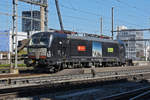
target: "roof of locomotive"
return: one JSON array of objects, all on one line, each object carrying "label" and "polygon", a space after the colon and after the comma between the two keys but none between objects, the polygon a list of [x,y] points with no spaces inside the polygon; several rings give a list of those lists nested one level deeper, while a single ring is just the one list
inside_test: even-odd
[{"label": "roof of locomotive", "polygon": [[52,36],[54,36],[58,37],[56,36],[61,37],[67,37],[67,34],[60,33],[54,32],[36,32],[38,33],[34,33],[32,36],[39,34],[49,34],[47,35],[52,34],[54,35]]},{"label": "roof of locomotive", "polygon": [[120,43],[118,41],[107,39],[103,39],[94,37],[86,36],[80,36],[67,34],[54,32],[37,32],[39,33],[34,33],[36,34],[41,33],[52,34],[57,37],[57,36],[60,37],[64,37],[65,39],[65,37],[69,39],[77,39],[82,40],[95,41],[103,42],[107,42],[111,43],[109,42],[114,43]]},{"label": "roof of locomotive", "polygon": [[71,35],[67,34],[67,38],[74,39],[86,40],[90,41],[94,41],[105,42],[118,43],[118,41],[107,39],[103,39],[94,37],[86,36],[81,36]]}]

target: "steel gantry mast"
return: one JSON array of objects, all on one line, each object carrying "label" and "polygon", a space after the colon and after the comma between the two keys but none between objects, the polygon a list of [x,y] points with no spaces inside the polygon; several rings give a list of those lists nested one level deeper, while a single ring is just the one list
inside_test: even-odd
[{"label": "steel gantry mast", "polygon": [[44,30],[47,31],[48,29],[48,0],[12,0],[13,6],[13,13],[12,18],[13,22],[12,37],[12,41],[11,39],[12,44],[11,59],[11,63],[10,72],[13,73],[18,73],[18,64],[17,66],[18,62],[18,58],[17,49],[17,43],[18,45],[17,40],[18,42],[17,37],[17,20],[18,16],[17,13],[17,9],[18,1],[23,2],[34,5],[40,6],[41,10],[41,30],[44,31]]},{"label": "steel gantry mast", "polygon": [[13,0],[13,16],[12,14],[13,23],[12,38],[12,44],[11,59],[11,63],[10,72],[13,73],[18,73],[17,64],[18,59],[17,61],[18,57],[17,52],[17,3],[18,1],[17,0]]},{"label": "steel gantry mast", "polygon": [[55,3],[57,11],[58,16],[61,29],[61,31],[64,31],[63,23],[62,20],[60,10],[58,2],[58,0],[55,0]]}]

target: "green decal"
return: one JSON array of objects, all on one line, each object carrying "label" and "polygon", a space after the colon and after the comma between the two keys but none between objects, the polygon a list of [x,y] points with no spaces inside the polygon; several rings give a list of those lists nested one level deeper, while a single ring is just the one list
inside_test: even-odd
[{"label": "green decal", "polygon": [[112,48],[108,48],[108,52],[114,52],[114,49]]}]

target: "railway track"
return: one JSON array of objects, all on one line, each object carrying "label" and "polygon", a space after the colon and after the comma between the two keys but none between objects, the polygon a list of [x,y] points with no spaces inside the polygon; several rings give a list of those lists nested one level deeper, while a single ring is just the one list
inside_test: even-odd
[{"label": "railway track", "polygon": [[0,69],[0,74],[3,74],[10,73],[10,70],[8,69]]},{"label": "railway track", "polygon": [[[89,68],[89,71],[85,73],[78,74],[69,74],[63,75],[62,73],[50,74],[29,74],[13,75],[5,76],[5,77],[0,75],[0,97],[3,97],[2,100],[6,100],[4,99],[8,97],[7,96],[14,98],[17,97],[18,93],[21,94],[29,94],[36,93],[37,91],[41,93],[42,90],[44,91],[42,93],[46,90],[41,89],[44,88],[43,87],[47,89],[50,87],[51,89],[48,90],[54,90],[52,91],[58,90],[54,87],[62,88],[62,86],[73,87],[71,86],[78,88],[76,87],[79,87],[74,84],[79,84],[79,86],[82,84],[87,84],[89,87],[89,84],[98,83],[96,82],[102,83],[107,81],[111,83],[112,84],[111,80],[123,80],[123,81],[127,79],[128,80],[133,80],[137,81],[147,79],[150,77],[150,68],[142,68],[128,69],[120,68],[120,70],[107,70],[98,72],[96,68],[95,74],[93,74],[91,70],[91,73]],[[130,98],[136,98],[140,96],[145,96],[148,92],[149,94],[149,90],[147,89],[147,90],[144,90],[138,94],[136,94]],[[102,98],[105,100],[109,99],[110,96],[106,98]],[[36,89],[30,93],[29,92],[30,88],[31,90]],[[134,91],[133,90],[128,92],[128,94],[132,94],[130,93]],[[117,94],[112,96],[119,96],[121,95]],[[139,91],[142,91],[142,89],[139,89]],[[150,87],[145,87],[145,88],[150,88]],[[27,93],[23,91],[28,91]],[[61,89],[64,90],[64,89],[65,88]],[[134,93],[136,91],[135,89]],[[137,99],[132,99],[135,100]],[[70,72],[72,73],[72,71]],[[110,100],[112,100],[111,98]]]},{"label": "railway track", "polygon": [[[129,83],[131,82],[121,81],[117,81],[115,82],[110,82],[102,83],[106,86],[105,87],[101,87],[101,86],[95,88],[91,88],[90,89],[89,84],[88,85],[89,90],[82,90],[83,87],[83,89],[84,89],[86,84],[82,85],[78,84],[81,86],[79,87],[75,85],[70,86],[72,87],[76,87],[75,89],[81,89],[81,90],[77,90],[79,91],[77,93],[72,91],[70,93],[66,92],[68,94],[64,94],[64,93],[66,90],[66,88],[65,87],[50,88],[44,87],[46,88],[39,88],[35,90],[34,89],[34,88],[29,89],[29,88],[24,87],[24,89],[22,89],[22,91],[17,90],[17,92],[9,90],[9,93],[0,94],[0,100],[8,100],[5,98],[20,98],[19,100],[23,100],[25,99],[20,99],[26,97],[30,97],[32,100],[35,96],[36,98],[47,97],[48,100],[51,98],[53,100],[70,100],[69,98],[74,98],[72,99],[71,100],[78,100],[80,97],[80,100],[111,100],[129,100],[127,95],[125,93],[131,94],[131,93],[137,93],[136,94],[130,96],[130,97],[132,96],[132,98],[138,96],[137,92],[136,91],[138,90],[141,94],[143,96],[139,98],[145,98],[146,94],[142,93],[143,91],[147,92],[147,90],[149,86],[147,83],[141,83],[141,82],[138,84],[134,83],[130,84],[132,86],[129,86]],[[111,99],[105,97],[106,96],[112,92],[112,94],[117,93],[117,91],[123,90],[124,91],[126,91],[125,88],[128,88],[131,87],[131,89],[127,89],[128,92],[124,92],[124,95],[120,98],[118,99],[114,98],[114,99],[111,98],[113,97],[109,96]],[[113,88],[115,88],[116,85],[120,88],[120,90],[116,90],[114,93],[114,89],[110,89],[109,89],[110,91],[108,91],[108,88],[111,88],[110,87],[110,85],[113,85],[111,86]],[[96,91],[98,96],[93,97]],[[102,96],[106,98],[103,98],[101,96],[103,95],[104,92],[105,96]],[[72,90],[73,90],[73,88],[71,88],[68,90],[66,91]],[[92,97],[94,98],[92,99],[90,99],[87,97]],[[93,99],[96,98],[95,97],[101,97],[100,98]],[[70,87],[68,84],[66,87]],[[47,92],[46,92],[47,90],[46,89],[50,90]],[[103,89],[106,90],[106,91],[101,90]],[[102,93],[98,95],[97,93]],[[129,91],[129,90],[133,90],[130,92]],[[137,100],[141,100],[143,99],[139,99],[138,99]],[[63,89],[63,93],[61,92]],[[85,97],[83,96],[85,95],[87,96]],[[90,95],[91,96],[88,96],[86,95]],[[96,85],[97,84],[93,85],[96,86]],[[53,91],[55,91],[54,92],[50,92]],[[60,93],[58,93],[55,92],[59,92]],[[126,98],[122,97],[125,96],[125,97]],[[148,100],[146,99],[144,99],[144,100]],[[125,85],[120,85],[123,84]],[[141,87],[143,88],[138,88]],[[57,93],[56,94],[55,94],[53,93]],[[53,94],[55,95],[50,95]],[[124,98],[125,99],[121,99],[123,98]],[[29,100],[31,99],[26,99]],[[136,100],[136,99],[135,99],[132,100]],[[92,82],[91,84],[93,84]],[[146,87],[147,85],[148,87]],[[59,88],[59,90],[57,89]],[[120,84],[117,84],[118,83]],[[124,84],[125,83],[127,84]],[[92,93],[94,94],[91,94]]]},{"label": "railway track", "polygon": [[[19,72],[22,73],[33,73],[33,68],[31,67],[19,67]],[[10,67],[5,67],[7,68],[0,68],[0,75],[3,74],[9,74],[10,72]]]},{"label": "railway track", "polygon": [[145,74],[150,74],[150,68],[148,68],[146,69],[127,70],[121,70],[113,71],[99,72],[95,72],[94,74],[92,70],[91,73],[87,73],[71,75],[59,75],[55,74],[51,75],[47,74],[38,75],[28,74],[30,75],[25,74],[21,76],[13,77],[6,77],[0,78],[0,89],[11,88],[21,87],[28,86],[32,86],[48,84],[55,84],[59,83],[74,82],[80,81],[95,80],[105,80],[116,79],[127,78],[131,79],[138,80],[138,78],[140,78],[142,79]]},{"label": "railway track", "polygon": [[150,96],[150,86],[146,86],[148,87],[144,87],[137,89],[126,92],[121,93],[113,95],[106,97],[100,99],[103,100],[149,100]]},{"label": "railway track", "polygon": [[0,94],[0,100],[9,100],[7,99],[11,100],[11,98],[16,98],[17,97],[17,93],[8,93],[4,94]]},{"label": "railway track", "polygon": [[[137,70],[141,70],[146,69],[144,70],[149,70],[150,68],[149,66],[140,66],[134,67],[136,66],[132,67],[134,66],[130,67],[130,66],[128,67],[106,67],[98,68],[94,68],[95,72],[95,73],[99,73],[103,72],[105,73],[109,72],[108,73],[110,72],[123,71],[121,72],[125,71],[129,71],[134,70],[132,71]],[[58,72],[54,74],[51,74],[52,76],[55,75],[53,76],[58,75],[68,75],[73,74],[71,75],[76,74],[87,73],[91,73],[91,69],[89,68],[83,68],[85,69],[81,68],[81,69],[79,68],[77,69],[66,69],[62,71]],[[0,73],[0,74],[0,78],[4,78],[17,77],[21,77],[33,75],[33,76],[38,75],[45,75],[44,73],[40,73],[38,74],[34,73],[29,70],[29,71],[18,74],[14,74],[6,73],[3,72],[4,73]],[[1,72],[4,70],[9,71],[9,69],[0,69],[0,72]],[[50,74],[45,74],[48,75]]]}]

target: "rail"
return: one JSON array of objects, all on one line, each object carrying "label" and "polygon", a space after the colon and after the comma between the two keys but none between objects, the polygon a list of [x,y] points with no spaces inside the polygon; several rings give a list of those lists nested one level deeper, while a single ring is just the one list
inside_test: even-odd
[{"label": "rail", "polygon": [[0,69],[0,74],[10,73],[10,69]]},{"label": "rail", "polygon": [[[103,100],[141,100],[141,98],[142,98],[150,93],[150,86],[146,86],[148,87],[145,87],[133,90],[126,92],[121,93],[109,96],[102,98],[100,99]],[[145,92],[146,91],[148,92]]]},{"label": "rail", "polygon": [[139,100],[143,99],[144,100],[149,98],[150,96],[150,90],[148,91],[147,91],[138,95],[134,97],[129,99],[130,100]]},{"label": "rail", "polygon": [[137,76],[142,78],[144,74],[150,74],[150,69],[139,69],[135,70],[126,70],[116,71],[100,72],[94,73],[96,74],[90,73],[81,74],[75,75],[59,75],[61,76],[55,75],[51,75],[47,74],[45,75],[31,76],[15,77],[5,78],[1,78],[0,81],[0,89],[11,88],[19,87],[30,86],[42,85],[46,84],[50,84],[63,83],[68,82],[83,81],[90,80],[107,79],[111,78],[118,79],[122,77],[129,77],[133,76],[132,78],[137,75]]}]

